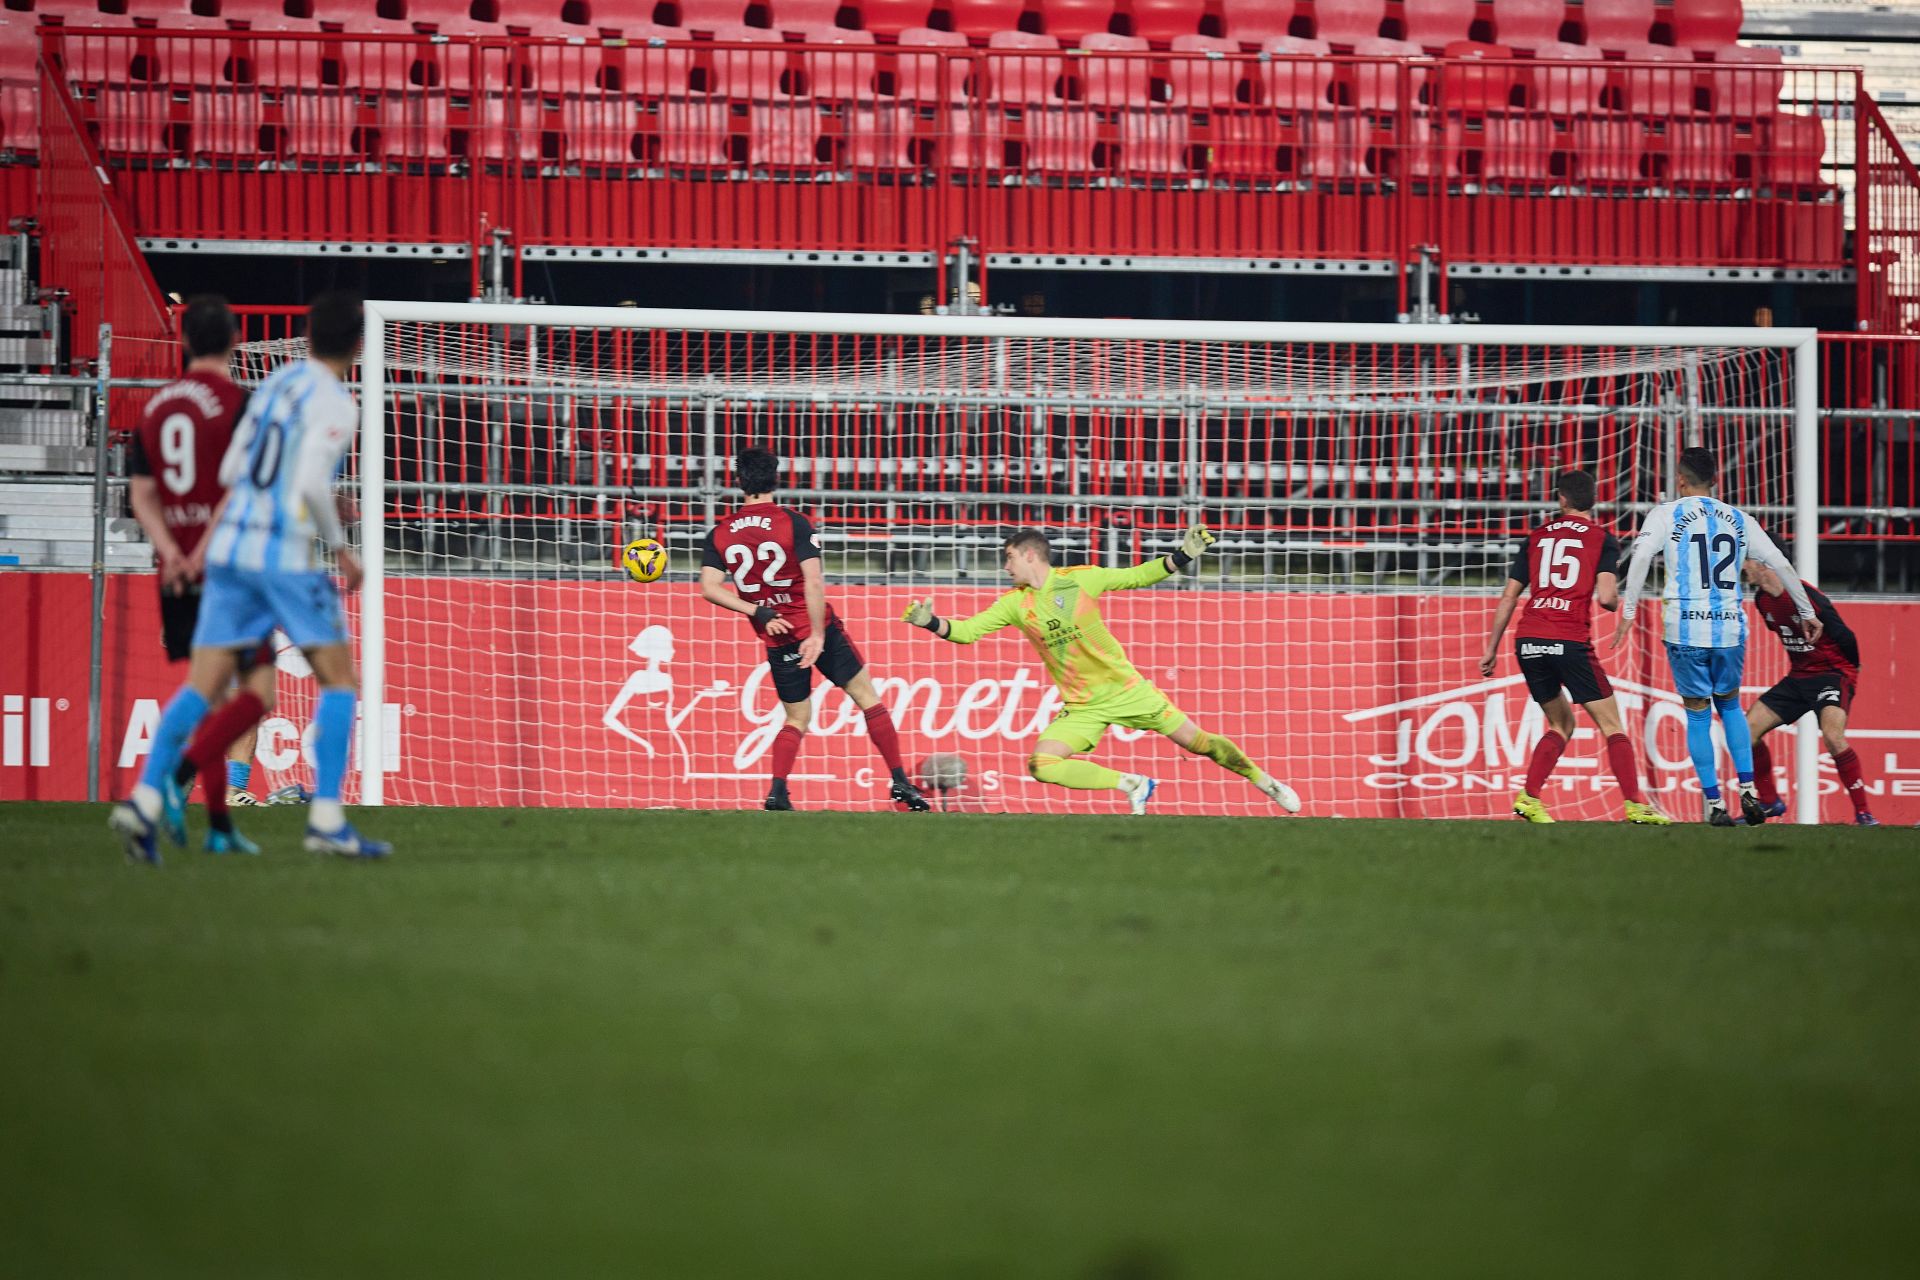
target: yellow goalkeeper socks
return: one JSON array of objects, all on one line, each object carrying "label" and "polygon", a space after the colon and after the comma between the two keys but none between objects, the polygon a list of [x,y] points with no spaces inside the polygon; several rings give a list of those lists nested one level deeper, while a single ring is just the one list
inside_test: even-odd
[{"label": "yellow goalkeeper socks", "polygon": [[1121,775],[1116,771],[1087,760],[1068,759],[1057,756],[1036,754],[1029,760],[1029,770],[1032,776],[1044,782],[1076,789],[1105,789],[1118,788]]},{"label": "yellow goalkeeper socks", "polygon": [[1240,748],[1230,740],[1201,731],[1186,749],[1192,753],[1205,756],[1224,768],[1257,783],[1264,776],[1261,771]]}]

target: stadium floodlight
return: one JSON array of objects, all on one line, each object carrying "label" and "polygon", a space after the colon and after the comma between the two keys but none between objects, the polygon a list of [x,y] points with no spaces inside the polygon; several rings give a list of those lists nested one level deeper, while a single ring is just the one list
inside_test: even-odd
[{"label": "stadium floodlight", "polygon": [[[1814,582],[1818,547],[1814,330],[1185,322],[778,313],[370,301],[359,389],[364,417],[355,476],[366,577],[359,608],[364,715],[361,802],[732,806],[753,802],[761,790],[755,742],[772,702],[747,635],[690,589],[705,531],[728,507],[730,454],[750,442],[782,454],[786,499],[816,517],[831,597],[891,688],[909,754],[959,753],[984,808],[1070,810],[1071,798],[1027,780],[1020,766],[1047,713],[1032,657],[1016,637],[959,650],[914,644],[895,621],[908,595],[933,593],[951,617],[982,607],[1000,591],[999,542],[1015,526],[1047,528],[1072,559],[1119,563],[1169,550],[1185,522],[1204,518],[1221,540],[1196,573],[1105,606],[1108,621],[1143,673],[1300,788],[1311,815],[1498,816],[1539,722],[1510,662],[1484,683],[1473,664],[1513,552],[1551,505],[1554,474],[1581,465],[1600,478],[1600,517],[1626,529],[1671,490],[1678,450],[1704,443],[1722,457],[1722,496],[1761,517]],[[1631,645],[1603,657],[1661,800],[1685,812],[1683,730],[1650,608]],[[1109,743],[1108,763],[1140,762],[1170,782],[1165,812],[1270,813],[1153,737]],[[1583,733],[1557,776],[1559,817],[1614,817],[1619,807],[1591,737]],[[816,746],[820,804],[870,802],[854,770],[864,745]],[[634,537],[659,537],[672,556],[664,581],[636,587],[614,561]],[[1816,819],[1816,730],[1800,724],[1795,776],[1800,821]],[[1749,686],[1784,660],[1756,634],[1749,644]],[[828,698],[816,729],[827,739],[859,732]],[[282,343],[247,349],[256,367],[287,354]]]}]

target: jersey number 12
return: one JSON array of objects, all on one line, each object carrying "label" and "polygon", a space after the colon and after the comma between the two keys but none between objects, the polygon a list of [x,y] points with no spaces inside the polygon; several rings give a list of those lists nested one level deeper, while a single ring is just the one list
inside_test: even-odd
[{"label": "jersey number 12", "polygon": [[[1701,582],[1719,590],[1733,590],[1738,585],[1733,567],[1738,547],[1737,541],[1731,534],[1721,533],[1713,536],[1710,549],[1708,537],[1703,533],[1696,533],[1689,537],[1698,557]],[[1713,554],[1719,554],[1717,562],[1710,559]]]}]

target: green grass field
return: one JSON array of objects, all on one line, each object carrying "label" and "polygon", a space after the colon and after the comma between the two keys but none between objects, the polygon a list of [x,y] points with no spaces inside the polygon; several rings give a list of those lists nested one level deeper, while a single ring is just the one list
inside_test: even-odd
[{"label": "green grass field", "polygon": [[1913,832],[1282,821],[400,810],[364,820],[401,849],[389,865],[324,862],[297,852],[299,810],[242,815],[269,852],[257,861],[173,853],[164,871],[124,866],[95,806],[0,807],[0,1274],[23,1277],[553,1275],[693,1277],[1773,1276],[1912,1275],[1920,1242],[1920,839]]}]

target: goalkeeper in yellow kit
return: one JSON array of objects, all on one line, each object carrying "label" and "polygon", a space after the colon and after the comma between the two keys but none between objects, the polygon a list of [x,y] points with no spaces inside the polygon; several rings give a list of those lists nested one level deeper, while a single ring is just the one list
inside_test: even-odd
[{"label": "goalkeeper in yellow kit", "polygon": [[1075,789],[1117,789],[1127,796],[1133,814],[1143,814],[1158,784],[1155,779],[1116,771],[1074,756],[1091,750],[1111,725],[1150,729],[1244,777],[1289,813],[1301,808],[1296,792],[1260,769],[1233,742],[1200,729],[1132,666],[1101,618],[1097,600],[1104,592],[1149,586],[1164,580],[1202,554],[1214,538],[1201,524],[1188,528],[1178,551],[1129,568],[1056,567],[1046,536],[1030,529],[1015,534],[1005,542],[1004,567],[1016,586],[983,612],[961,621],[941,619],[933,613],[931,600],[912,603],[903,619],[953,643],[970,644],[1007,626],[1019,627],[1039,654],[1066,703],[1063,713],[1045,730],[1029,759],[1029,773],[1038,780]]}]

